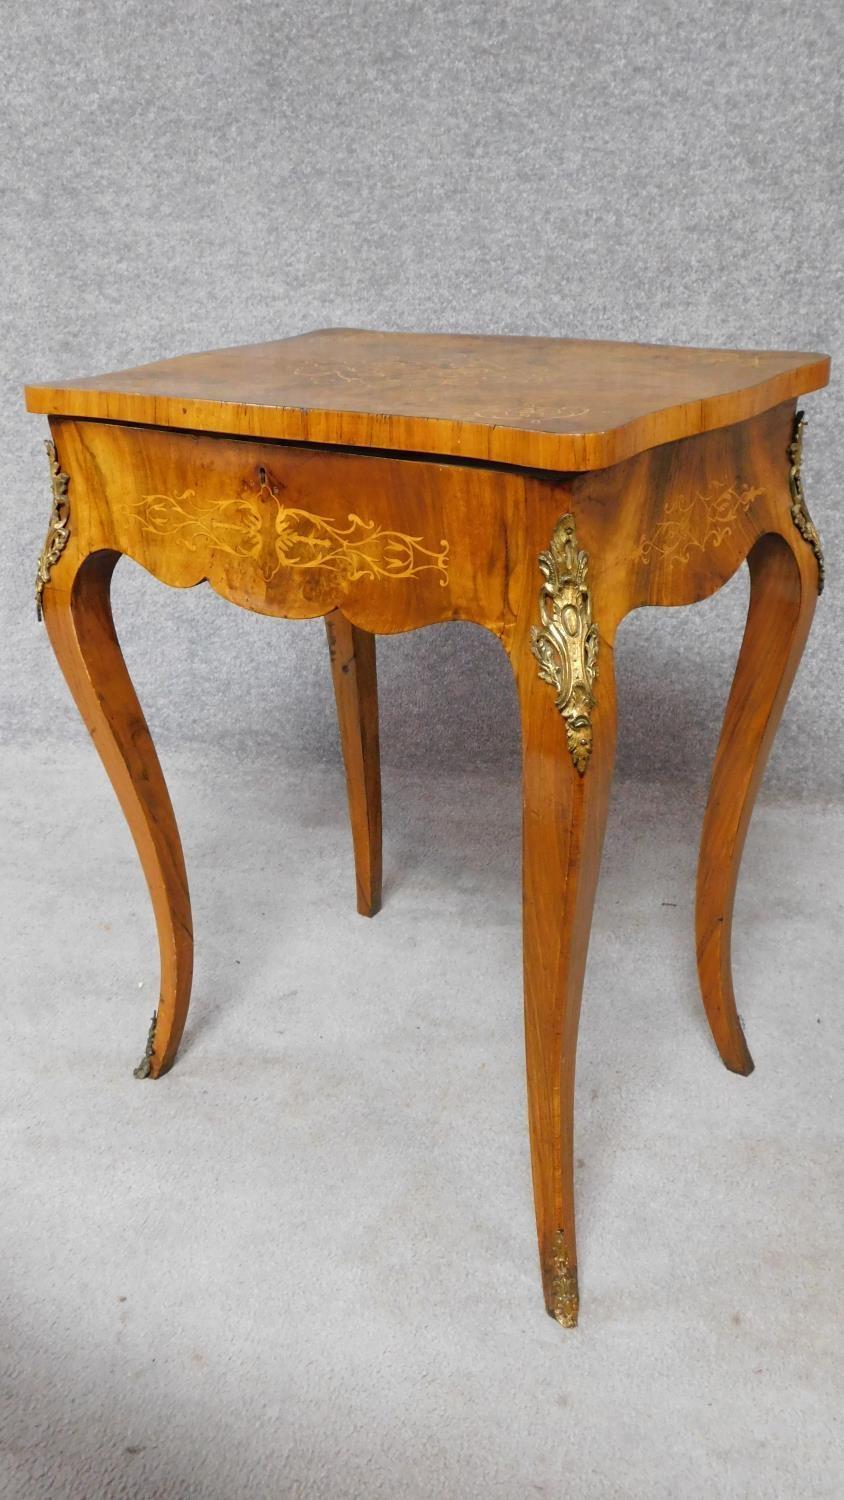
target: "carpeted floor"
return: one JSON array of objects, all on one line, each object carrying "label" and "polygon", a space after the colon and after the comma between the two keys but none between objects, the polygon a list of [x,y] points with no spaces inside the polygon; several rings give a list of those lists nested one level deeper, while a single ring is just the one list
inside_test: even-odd
[{"label": "carpeted floor", "polygon": [[758,1071],[747,1081],[725,1072],[709,1039],[693,977],[692,889],[701,797],[631,783],[616,790],[590,958],[578,1061],[581,1328],[566,1334],[543,1313],[534,1240],[523,1083],[517,784],[476,776],[427,782],[385,775],[386,906],[374,922],[358,918],[340,772],[237,763],[218,753],[166,759],[192,881],[198,949],[193,1011],[177,1067],[155,1085],[132,1079],[158,993],[152,920],[131,844],[95,755],[81,740],[62,753],[5,751],[1,767],[3,953],[0,1496],[107,1498],[475,1500],[838,1496],[842,1495],[842,925],[844,810],[762,804],[751,832],[736,919],[735,979]]}]

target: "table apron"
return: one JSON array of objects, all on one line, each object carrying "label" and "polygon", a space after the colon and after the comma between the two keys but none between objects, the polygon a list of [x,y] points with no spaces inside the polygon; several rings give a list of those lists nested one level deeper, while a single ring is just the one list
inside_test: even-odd
[{"label": "table apron", "polygon": [[51,422],[62,470],[69,476],[71,546],[54,573],[57,581],[86,555],[105,548],[127,555],[171,587],[190,587],[206,579],[219,594],[244,608],[274,616],[309,619],[339,608],[361,628],[390,634],[452,619],[474,620],[500,637],[508,650],[529,616],[535,619],[540,560],[562,516],[574,515],[577,544],[587,555],[594,616],[602,636],[610,641],[621,618],[640,604],[686,604],[707,597],[731,577],[761,534],[777,530],[792,542],[787,457],[795,404],[789,402],[747,422],[652,449],[611,468],[587,474],[554,474],[58,418]]}]

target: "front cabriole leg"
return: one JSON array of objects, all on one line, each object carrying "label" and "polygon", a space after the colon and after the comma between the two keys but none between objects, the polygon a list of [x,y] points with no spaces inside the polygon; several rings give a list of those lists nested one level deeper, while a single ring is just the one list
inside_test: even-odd
[{"label": "front cabriole leg", "polygon": [[696,915],[697,958],[702,997],[712,1032],[725,1066],[746,1076],[754,1068],[736,1006],[732,977],[731,942],[734,899],[745,838],[765,765],[810,629],[817,599],[824,586],[824,561],[819,535],[806,507],[801,472],[804,417],[798,411],[787,453],[791,527],[783,521],[780,531],[762,535],[748,555],[751,584],[748,617],[717,752],[703,826],[698,869]]},{"label": "front cabriole leg", "polygon": [[60,470],[54,448],[49,444],[53,481],[53,513],[36,580],[36,601],[60,667],[114,788],[135,842],[152,899],[159,941],[161,972],[160,998],[136,1077],[157,1077],[173,1063],[187,1016],[192,978],[193,941],[189,895],[181,845],[173,811],[160,765],[117,640],[110,605],[110,582],[119,554],[109,549],[85,555],[73,540],[72,494],[68,500],[68,478]]},{"label": "front cabriole leg", "polygon": [[[533,1180],[542,1277],[547,1311],[566,1328],[576,1325],[579,1305],[573,1175],[573,1117],[576,1049],[582,989],[606,819],[615,746],[615,695],[611,641],[599,637],[600,619],[593,620],[587,554],[580,544],[575,517],[568,512],[560,520],[538,558],[531,599],[517,623],[511,655],[520,699],[523,745],[523,901],[526,1065]],[[537,600],[535,586],[540,570],[543,579]]]},{"label": "front cabriole leg", "polygon": [[612,521],[601,538],[607,579],[616,578],[612,614],[601,627],[613,629],[629,610],[645,605],[683,605],[707,598],[730,579],[747,558],[751,581],[749,613],[715,762],[704,823],[698,870],[696,940],[701,992],[712,1033],[726,1066],[744,1075],[753,1067],[737,1011],[731,975],[730,951],[733,904],[745,836],[766,760],[807,636],[817,596],[823,584],[823,559],[818,532],[806,509],[801,476],[802,416],[787,402],[743,423],[644,452],[629,462],[572,484],[575,502]]},{"label": "front cabriole leg", "polygon": [[723,1062],[732,1072],[747,1075],[754,1068],[736,1006],[732,977],[731,950],[733,907],[744,842],[767,759],[809,631],[817,597],[817,570],[811,554],[796,535],[793,543],[774,533],[759,539],[748,556],[751,581],[750,601],[746,626],[717,751],[702,832],[697,878],[696,941],[700,988],[710,1027]]}]

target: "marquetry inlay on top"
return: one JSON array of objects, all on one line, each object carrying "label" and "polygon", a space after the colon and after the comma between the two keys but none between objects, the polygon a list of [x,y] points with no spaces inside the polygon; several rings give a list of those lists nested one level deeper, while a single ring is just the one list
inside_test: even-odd
[{"label": "marquetry inlay on top", "polygon": [[736,351],[543,338],[397,333],[334,328],[274,342],[178,357],[108,375],[27,387],[27,406],[36,412],[295,441],[443,455],[564,471],[602,468],[648,448],[744,420],[827,383],[829,358],[815,353]]}]

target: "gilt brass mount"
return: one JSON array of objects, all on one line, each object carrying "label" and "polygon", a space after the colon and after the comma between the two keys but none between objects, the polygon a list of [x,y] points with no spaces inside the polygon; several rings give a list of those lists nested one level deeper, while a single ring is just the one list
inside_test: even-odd
[{"label": "gilt brass mount", "polygon": [[818,595],[823,592],[825,577],[825,564],[823,550],[818,531],[808,511],[805,500],[802,481],[802,458],[803,436],[806,421],[803,411],[798,411],[795,416],[792,440],[788,448],[789,472],[789,484],[791,496],[791,517],[798,531],[814,552],[818,566]]},{"label": "gilt brass mount", "polygon": [[574,764],[580,775],[584,775],[592,750],[591,714],[595,704],[592,688],[597,675],[598,631],[592,621],[590,593],[587,584],[588,559],[586,552],[578,548],[574,514],[568,513],[558,521],[549,549],[539,555],[539,566],[545,580],[539,594],[540,627],[531,628],[531,649],[539,664],[539,676],[556,690],[556,707],[566,723],[567,743]]},{"label": "gilt brass mount", "polygon": [[35,586],[36,611],[38,620],[42,620],[42,598],[44,589],[50,578],[52,568],[60,557],[69,539],[69,503],[67,494],[69,478],[60,468],[55,446],[51,440],[45,440],[45,446],[51,470],[52,508],[48,530],[39,560]]}]

